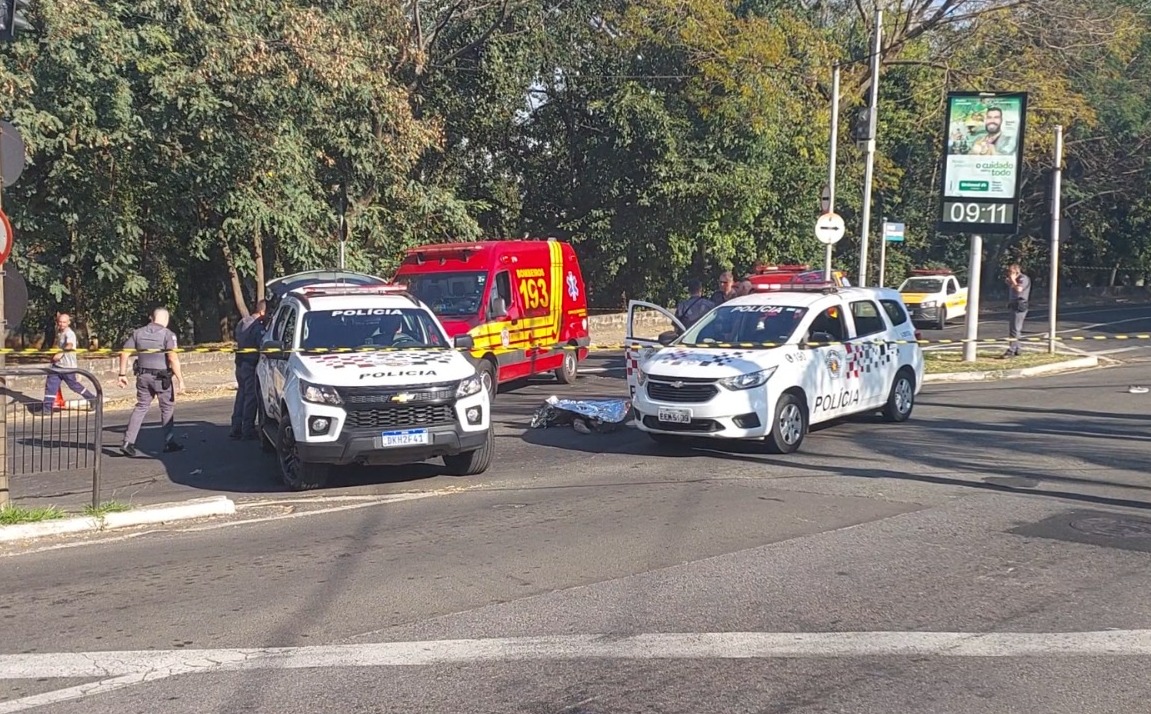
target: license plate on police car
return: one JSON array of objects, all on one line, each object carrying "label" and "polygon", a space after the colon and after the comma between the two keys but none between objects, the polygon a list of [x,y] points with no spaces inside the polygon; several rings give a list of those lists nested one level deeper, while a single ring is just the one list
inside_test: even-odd
[{"label": "license plate on police car", "polygon": [[689,424],[692,419],[692,412],[688,409],[660,408],[657,417],[659,422],[683,424]]},{"label": "license plate on police car", "polygon": [[407,429],[409,430],[386,431],[381,433],[381,444],[382,448],[411,446],[414,445],[425,445],[429,444],[429,434],[427,429]]}]

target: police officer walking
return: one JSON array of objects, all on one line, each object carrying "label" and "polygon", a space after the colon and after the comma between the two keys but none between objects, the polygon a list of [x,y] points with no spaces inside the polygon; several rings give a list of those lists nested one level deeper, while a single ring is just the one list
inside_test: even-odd
[{"label": "police officer walking", "polygon": [[[266,300],[259,300],[254,311],[249,316],[242,318],[235,331],[235,339],[237,350],[235,357],[235,372],[237,383],[237,393],[232,414],[230,438],[253,440],[257,438],[255,423],[257,406],[257,382],[256,375],[259,356],[258,349],[262,341],[265,329],[263,319],[266,312]],[[243,350],[255,350],[251,352],[243,352]]]},{"label": "police officer walking", "polygon": [[171,316],[165,308],[156,308],[152,314],[152,319],[149,324],[134,331],[124,344],[120,358],[119,385],[127,387],[127,368],[130,351],[139,351],[133,370],[136,377],[136,389],[137,403],[131,415],[122,448],[125,456],[136,456],[135,442],[153,399],[158,399],[165,442],[164,452],[179,452],[185,448],[174,440],[175,384],[183,390],[184,384],[179,358],[175,351],[177,344],[176,335],[167,327]]}]

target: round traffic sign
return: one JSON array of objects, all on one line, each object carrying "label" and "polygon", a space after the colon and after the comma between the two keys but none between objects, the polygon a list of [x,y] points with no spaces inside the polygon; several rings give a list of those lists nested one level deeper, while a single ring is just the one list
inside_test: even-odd
[{"label": "round traffic sign", "polygon": [[833,245],[843,238],[845,231],[845,224],[843,218],[837,214],[828,212],[821,215],[816,222],[815,231],[816,238],[822,243],[826,245]]},{"label": "round traffic sign", "polygon": [[0,266],[9,258],[13,245],[13,230],[10,221],[4,212],[0,210]]}]

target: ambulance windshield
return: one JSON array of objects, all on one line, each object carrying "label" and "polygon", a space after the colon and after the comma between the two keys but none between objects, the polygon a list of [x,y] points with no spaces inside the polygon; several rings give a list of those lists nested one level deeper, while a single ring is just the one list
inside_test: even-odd
[{"label": "ambulance windshield", "polygon": [[441,348],[449,346],[447,339],[433,319],[425,310],[413,308],[402,309],[392,308],[360,308],[362,309],[319,310],[308,312],[304,317],[300,347],[305,350],[334,349],[348,349],[376,347],[403,348]]},{"label": "ambulance windshield", "polygon": [[758,346],[777,346],[787,341],[796,331],[808,309],[801,307],[763,304],[757,305],[719,306],[686,331],[680,342],[684,344],[746,343]]},{"label": "ambulance windshield", "polygon": [[430,307],[435,314],[442,317],[457,317],[474,316],[480,313],[488,276],[486,272],[435,272],[399,276],[399,280],[406,282],[410,292]]}]

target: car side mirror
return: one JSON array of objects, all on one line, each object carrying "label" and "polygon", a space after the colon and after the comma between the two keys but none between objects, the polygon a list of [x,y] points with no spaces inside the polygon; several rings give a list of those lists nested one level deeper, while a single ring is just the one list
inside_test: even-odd
[{"label": "car side mirror", "polygon": [[804,343],[804,347],[811,348],[823,346],[827,343],[831,343],[839,341],[834,336],[829,333],[823,332],[812,332]]},{"label": "car side mirror", "polygon": [[459,349],[473,349],[475,345],[473,336],[468,334],[459,335],[454,338],[454,346]]},{"label": "car side mirror", "polygon": [[666,346],[669,345],[679,337],[679,332],[672,330],[661,333],[657,338],[657,341],[662,345]]},{"label": "car side mirror", "polygon": [[508,310],[506,300],[501,297],[497,297],[492,300],[491,309],[492,316],[498,318],[506,317],[508,314]]}]

